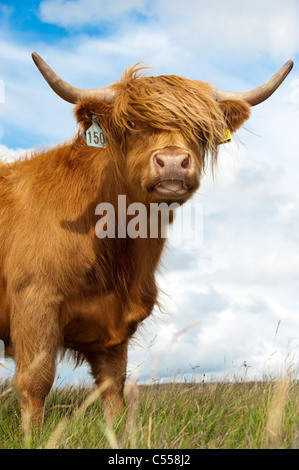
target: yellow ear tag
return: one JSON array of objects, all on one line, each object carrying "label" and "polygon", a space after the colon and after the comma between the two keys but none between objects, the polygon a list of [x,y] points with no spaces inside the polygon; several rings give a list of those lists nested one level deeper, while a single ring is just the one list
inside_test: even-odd
[{"label": "yellow ear tag", "polygon": [[224,137],[224,139],[219,142],[219,144],[228,143],[226,142],[231,142],[231,134],[229,129],[228,128],[225,132]]}]

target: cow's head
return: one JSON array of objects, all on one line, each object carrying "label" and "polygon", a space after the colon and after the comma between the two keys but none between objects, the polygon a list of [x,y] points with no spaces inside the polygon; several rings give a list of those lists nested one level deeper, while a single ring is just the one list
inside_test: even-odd
[{"label": "cow's head", "polygon": [[41,72],[55,92],[64,99],[77,105],[75,109],[75,116],[85,131],[92,123],[92,114],[96,115],[101,126],[107,135],[107,148],[117,141],[125,163],[123,169],[129,188],[133,189],[132,197],[143,202],[175,201],[181,203],[185,202],[199,186],[202,173],[208,153],[211,157],[212,166],[216,162],[219,145],[224,141],[227,130],[234,132],[250,117],[250,107],[260,103],[266,99],[274,92],[290,71],[293,65],[292,61],[287,62],[268,82],[254,90],[243,93],[235,93],[213,89],[208,83],[175,76],[148,77],[143,75],[142,69],[134,67],[126,71],[120,81],[106,88],[90,90],[83,90],[75,88],[60,79],[37,54],[33,52],[33,59]]}]

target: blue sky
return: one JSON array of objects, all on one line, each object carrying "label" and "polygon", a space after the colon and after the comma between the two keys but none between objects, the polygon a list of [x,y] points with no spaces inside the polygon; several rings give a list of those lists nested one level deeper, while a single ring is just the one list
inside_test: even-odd
[{"label": "blue sky", "polygon": [[[49,2],[33,1],[29,1],[25,0],[21,2],[15,0],[7,2],[1,2],[1,9],[2,25],[13,26],[15,38],[18,38],[24,43],[32,44],[33,41],[41,41],[57,43],[63,38],[76,38],[76,35],[83,32],[89,35],[95,35],[98,37],[103,37],[109,34],[113,34],[117,28],[116,22],[107,18],[101,21],[98,21],[94,24],[77,24],[64,26],[63,24],[57,24],[45,21],[43,19],[41,4],[46,4]],[[134,20],[140,23],[146,21],[147,15],[139,11],[133,9],[130,13]]]},{"label": "blue sky", "polygon": [[[268,79],[291,57],[295,63],[292,73],[270,99],[252,110],[252,117],[231,144],[227,144],[221,149],[217,176],[215,181],[207,174],[196,197],[203,206],[203,244],[196,252],[177,248],[169,250],[164,260],[164,267],[158,275],[159,283],[168,296],[163,299],[167,313],[164,317],[158,313],[148,321],[132,344],[130,351],[129,370],[145,379],[152,374],[153,364],[158,364],[155,374],[166,375],[171,371],[188,374],[194,371],[222,377],[240,370],[244,361],[251,366],[250,373],[259,377],[266,371],[277,373],[287,357],[292,357],[296,365],[299,340],[298,282],[299,276],[299,195],[298,182],[299,70],[299,4],[297,0],[253,0],[249,2],[211,0],[207,2],[199,0],[108,0],[42,0],[44,1],[0,2],[0,77],[5,87],[5,100],[0,105],[0,154],[9,161],[33,147],[51,146],[71,137],[76,131],[71,105],[60,100],[41,77],[31,58],[31,51],[37,51],[61,77],[75,85],[84,88],[108,85],[120,77],[124,68],[140,61],[153,67],[151,74],[175,74],[211,82],[218,88],[240,91],[254,88]],[[74,380],[68,366],[58,369],[62,380]],[[87,378],[86,367],[74,373]],[[192,329],[185,328],[199,321]]]}]

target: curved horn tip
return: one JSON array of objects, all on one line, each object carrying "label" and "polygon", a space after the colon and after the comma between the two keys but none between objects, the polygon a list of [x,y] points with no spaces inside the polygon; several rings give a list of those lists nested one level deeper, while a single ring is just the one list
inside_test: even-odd
[{"label": "curved horn tip", "polygon": [[289,60],[285,63],[285,67],[290,71],[291,71],[294,65],[294,61],[291,59]]},{"label": "curved horn tip", "polygon": [[39,68],[39,65],[44,62],[42,58],[34,51],[35,52],[32,52],[31,56],[36,66]]},{"label": "curved horn tip", "polygon": [[34,61],[34,62],[40,57],[35,51],[31,53],[32,58]]}]

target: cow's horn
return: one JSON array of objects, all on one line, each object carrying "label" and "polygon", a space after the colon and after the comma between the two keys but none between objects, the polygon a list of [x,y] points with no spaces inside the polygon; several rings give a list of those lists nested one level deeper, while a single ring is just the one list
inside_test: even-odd
[{"label": "cow's horn", "polygon": [[84,98],[93,97],[105,102],[110,103],[114,100],[114,92],[111,87],[91,89],[87,90],[74,87],[69,84],[60,78],[46,63],[36,52],[33,52],[32,55],[33,60],[39,70],[45,79],[57,95],[58,95],[63,99],[73,104],[75,104],[80,100]]},{"label": "cow's horn", "polygon": [[271,96],[274,92],[280,85],[292,69],[294,61],[290,60],[277,72],[266,82],[262,85],[253,90],[245,92],[233,92],[221,90],[214,89],[215,95],[214,95],[217,101],[228,99],[238,99],[246,101],[249,105],[253,106],[257,105],[265,100]]}]

